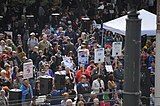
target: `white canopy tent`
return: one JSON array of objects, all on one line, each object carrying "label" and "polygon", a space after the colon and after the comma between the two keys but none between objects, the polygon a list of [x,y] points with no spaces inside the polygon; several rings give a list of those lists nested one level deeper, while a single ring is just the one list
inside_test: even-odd
[{"label": "white canopy tent", "polygon": [[[143,9],[139,11],[138,12],[140,13],[139,18],[142,19],[141,28],[141,35],[143,35],[147,34],[149,36],[155,36],[156,34],[156,27],[157,29],[156,20],[156,15],[149,12]],[[126,29],[126,23],[127,15],[123,16],[119,18],[115,19],[105,23],[103,23],[103,28],[107,30],[109,30],[115,33],[119,33],[120,34],[125,35]]]}]

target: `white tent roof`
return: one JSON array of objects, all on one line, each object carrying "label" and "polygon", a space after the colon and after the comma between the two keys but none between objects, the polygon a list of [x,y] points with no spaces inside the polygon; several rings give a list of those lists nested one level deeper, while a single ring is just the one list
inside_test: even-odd
[{"label": "white tent roof", "polygon": [[[139,18],[142,19],[141,28],[141,35],[147,34],[149,36],[155,36],[156,34],[156,27],[157,29],[156,20],[156,15],[149,12],[143,9],[139,11],[138,12],[140,13]],[[113,32],[119,33],[120,34],[125,35],[126,29],[126,23],[127,15],[123,16],[119,18],[115,19],[105,23],[103,23],[103,28],[107,30],[109,30]]]}]

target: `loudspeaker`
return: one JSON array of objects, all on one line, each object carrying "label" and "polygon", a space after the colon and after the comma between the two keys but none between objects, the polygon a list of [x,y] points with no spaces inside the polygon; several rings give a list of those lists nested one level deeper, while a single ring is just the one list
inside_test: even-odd
[{"label": "loudspeaker", "polygon": [[42,77],[40,77],[40,93],[43,95],[49,94],[51,92],[52,88],[52,77],[44,76]]},{"label": "loudspeaker", "polygon": [[22,91],[19,89],[11,89],[9,92],[9,105],[14,106],[22,106]]},{"label": "loudspeaker", "polygon": [[62,89],[65,87],[65,75],[61,75],[55,74],[55,80],[54,78],[55,87],[57,90]]}]

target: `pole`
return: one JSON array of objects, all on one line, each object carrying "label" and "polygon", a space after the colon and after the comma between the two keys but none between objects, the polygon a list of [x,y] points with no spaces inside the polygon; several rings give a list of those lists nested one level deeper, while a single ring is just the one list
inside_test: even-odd
[{"label": "pole", "polygon": [[123,106],[139,106],[140,104],[140,59],[141,41],[141,19],[138,18],[138,15],[136,7],[138,7],[135,5],[137,5],[135,1],[137,0],[129,0],[130,2],[130,6],[131,8],[129,14],[128,12],[128,17],[126,20],[126,30],[125,47],[124,68],[125,72],[124,77],[124,95],[123,93],[124,99]]},{"label": "pole", "polygon": [[160,59],[160,0],[157,0],[157,27],[156,42],[156,53],[155,58],[156,56],[155,61],[155,106],[160,106],[160,63],[159,65]]},{"label": "pole", "polygon": [[101,47],[104,47],[104,35],[103,24],[103,20],[101,18]]}]

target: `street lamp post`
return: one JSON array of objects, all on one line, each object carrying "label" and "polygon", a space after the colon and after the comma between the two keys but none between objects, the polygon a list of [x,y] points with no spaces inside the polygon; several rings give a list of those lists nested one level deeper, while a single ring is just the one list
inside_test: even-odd
[{"label": "street lamp post", "polygon": [[141,40],[141,19],[138,18],[137,7],[137,3],[139,3],[139,0],[128,0],[129,5],[130,9],[129,10],[128,17],[126,20],[126,30],[125,47],[125,58],[124,67],[125,71],[124,92],[124,99],[123,106],[139,106],[140,104],[140,58]]},{"label": "street lamp post", "polygon": [[153,105],[158,106],[160,106],[160,63],[159,65],[160,59],[160,0],[157,0],[157,27],[156,42],[156,54],[155,58],[156,56],[155,61],[155,104]]}]

